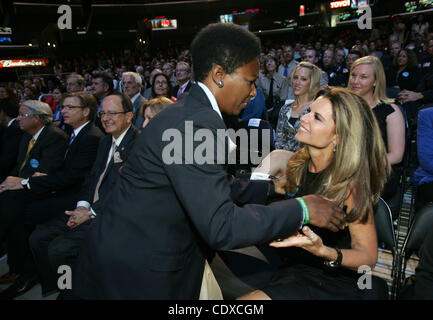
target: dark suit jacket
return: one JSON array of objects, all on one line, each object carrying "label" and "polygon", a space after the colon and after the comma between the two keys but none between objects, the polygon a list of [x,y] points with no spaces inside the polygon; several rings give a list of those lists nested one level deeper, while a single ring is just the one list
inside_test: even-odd
[{"label": "dark suit jacket", "polygon": [[131,122],[135,125],[134,126],[140,129],[141,128],[144,121],[144,117],[142,115],[142,107],[147,100],[140,94],[135,101],[133,105],[134,109],[133,121]]},{"label": "dark suit jacket", "polygon": [[[180,87],[178,84],[177,86],[173,87],[172,93],[172,97],[173,96],[177,98],[177,94]],[[192,81],[190,80],[185,89],[183,92],[183,93],[191,91],[190,90],[192,85]]]},{"label": "dark suit jacket", "polygon": [[[223,121],[212,108],[210,102],[202,89],[194,84],[190,92],[177,102],[156,115],[138,138],[128,159],[120,171],[120,176],[115,188],[103,208],[103,216],[92,224],[86,239],[86,245],[82,247],[74,272],[81,276],[72,278],[74,295],[87,299],[198,299],[202,281],[205,259],[199,245],[201,238],[215,250],[224,250],[243,247],[258,243],[267,243],[275,239],[293,234],[301,224],[303,218],[302,209],[296,200],[279,201],[267,206],[259,205],[235,206],[230,197],[230,177],[222,164],[168,164],[163,161],[174,142],[166,141],[167,129],[177,129],[180,135],[185,136],[185,120],[193,121],[193,131],[207,127],[216,138],[216,130],[225,128]],[[202,142],[195,142],[194,148]]]},{"label": "dark suit jacket", "polygon": [[38,177],[32,177],[29,179],[30,191],[37,194],[53,192],[53,191],[65,193],[78,193],[83,183],[85,178],[89,173],[95,161],[99,142],[105,136],[91,121],[81,130],[67,150],[66,155],[63,152],[64,160],[59,162],[62,164],[59,170],[52,172],[46,176]]},{"label": "dark suit jacket", "polygon": [[[25,178],[31,177],[36,172],[40,172],[50,174],[57,170],[62,164],[64,156],[68,143],[68,138],[65,132],[64,132],[56,126],[52,124],[49,124],[43,129],[30,152],[28,159],[22,171],[21,176]],[[10,174],[18,177],[20,167],[25,158],[27,152],[28,144],[32,137],[29,133],[24,133],[21,139],[19,149],[18,155],[15,167]]]},{"label": "dark suit jacket", "polygon": [[14,120],[9,127],[4,127],[3,132],[1,137],[0,148],[0,181],[3,181],[10,173],[12,169],[16,166],[18,154],[20,143],[21,137],[22,139],[23,131],[19,127],[17,120]]},{"label": "dark suit jacket", "polygon": [[[116,163],[112,160],[110,162],[106,172],[105,172],[99,191],[99,198],[98,202],[102,203],[112,189],[119,176],[118,171],[119,169],[124,163],[128,157],[131,149],[134,144],[136,138],[140,131],[133,126],[131,126],[128,130],[117,150],[119,152],[120,158],[124,161]],[[100,141],[96,158],[96,160],[90,173],[87,177],[80,193],[80,200],[84,200],[92,204],[97,183],[98,183],[99,179],[105,168],[107,160],[112,144],[112,135],[108,135]]]}]

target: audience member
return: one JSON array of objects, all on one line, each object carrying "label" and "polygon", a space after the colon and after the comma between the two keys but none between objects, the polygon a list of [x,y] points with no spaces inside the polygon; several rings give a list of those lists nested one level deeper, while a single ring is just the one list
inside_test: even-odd
[{"label": "audience member", "polygon": [[379,59],[373,56],[366,56],[355,61],[352,67],[349,80],[349,88],[364,98],[375,114],[387,152],[387,157],[389,162],[393,167],[392,173],[384,189],[382,196],[386,201],[390,201],[390,199],[398,193],[399,181],[399,174],[395,167],[402,161],[405,148],[405,121],[402,113],[399,107],[392,103],[394,101],[386,96],[386,82],[383,67]]},{"label": "audience member", "polygon": [[92,219],[97,218],[92,209],[97,207],[104,203],[113,189],[118,177],[120,167],[128,157],[139,131],[132,124],[132,103],[126,94],[116,93],[106,97],[103,102],[100,113],[100,117],[107,135],[100,141],[96,158],[91,171],[81,189],[75,211],[66,211],[64,215],[60,215],[37,227],[30,237],[30,247],[41,277],[42,293],[44,295],[57,290],[57,270],[60,265],[67,265],[72,268],[78,254],[79,249],[84,239],[85,233],[90,226]]},{"label": "audience member", "polygon": [[140,111],[144,119],[145,119],[142,125],[142,128],[145,128],[148,124],[150,120],[169,105],[173,103],[173,101],[165,97],[158,97],[146,102],[142,107],[141,111]]},{"label": "audience member", "polygon": [[124,72],[122,75],[123,88],[123,92],[130,98],[133,105],[133,118],[132,122],[137,128],[141,127],[144,120],[140,112],[142,107],[147,100],[140,93],[142,84],[141,79],[138,73],[130,72]]},{"label": "audience member", "polygon": [[181,61],[177,63],[175,71],[176,75],[177,83],[178,84],[173,87],[172,96],[179,98],[179,96],[185,92],[187,92],[190,90],[192,82],[191,81],[191,70],[190,65],[186,62]]},{"label": "audience member", "polygon": [[278,120],[276,131],[275,148],[291,151],[296,151],[301,148],[301,143],[294,139],[298,130],[301,126],[301,117],[310,112],[309,107],[320,87],[321,72],[318,67],[308,62],[300,62],[295,68],[292,75],[292,86],[295,98],[281,108]]}]

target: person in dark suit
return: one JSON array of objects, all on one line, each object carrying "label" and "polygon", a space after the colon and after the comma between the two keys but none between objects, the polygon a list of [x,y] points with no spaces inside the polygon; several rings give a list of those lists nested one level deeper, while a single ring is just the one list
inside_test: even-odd
[{"label": "person in dark suit", "polygon": [[[114,91],[113,79],[108,73],[102,72],[95,72],[92,77],[92,81],[90,93],[94,95],[97,100],[98,104],[98,112],[101,110],[102,102],[106,97]],[[104,128],[101,122],[101,120],[96,113],[94,123],[101,131],[105,133]]]},{"label": "person in dark suit", "polygon": [[178,84],[178,85],[173,87],[172,94],[173,97],[179,98],[182,93],[188,92],[191,88],[192,83],[191,80],[191,70],[190,66],[187,62],[181,61],[177,63],[175,71],[176,73],[176,77]]},{"label": "person in dark suit", "polygon": [[[333,202],[318,196],[311,195],[299,200],[285,200],[268,206],[259,205],[235,206],[230,197],[230,184],[232,177],[227,174],[224,156],[219,148],[207,150],[205,162],[198,156],[191,159],[194,149],[199,153],[200,143],[193,140],[194,132],[211,140],[209,144],[217,145],[216,129],[226,129],[220,112],[237,115],[255,94],[255,84],[259,70],[260,41],[256,36],[239,26],[232,24],[211,24],[196,36],[192,46],[194,77],[197,81],[187,95],[155,116],[143,130],[120,172],[118,183],[102,208],[103,216],[92,223],[73,270],[72,285],[73,295],[83,299],[199,299],[206,263],[203,251],[205,243],[213,249],[222,250],[269,242],[280,237],[293,234],[304,222],[304,212],[299,201],[309,208],[310,223],[327,227],[335,231],[343,227],[343,214]],[[186,141],[185,154],[182,154],[182,141]]]},{"label": "person in dark suit", "polygon": [[[0,185],[0,242],[5,239],[8,234],[10,227],[20,216],[13,215],[12,209],[19,207],[24,208],[28,203],[37,198],[23,196],[24,191],[20,190],[13,190],[22,188],[21,181],[32,176],[36,171],[49,174],[60,168],[67,145],[67,136],[62,130],[51,124],[52,111],[49,105],[35,100],[29,100],[22,103],[20,107],[17,119],[20,128],[24,133],[20,141],[18,155],[15,167],[9,172],[10,176],[3,181]],[[0,283],[9,283],[17,278],[17,270],[14,265],[13,258],[9,254],[8,259],[11,270],[0,278]],[[9,244],[13,244],[12,240],[8,241],[9,252],[11,248]]]},{"label": "person in dark suit", "polygon": [[97,106],[96,100],[92,95],[80,92],[66,94],[62,107],[62,112],[65,123],[73,128],[68,147],[58,170],[48,173],[36,172],[27,179],[13,177],[17,184],[16,198],[6,199],[0,203],[0,208],[2,216],[6,223],[2,227],[9,229],[15,238],[14,247],[7,250],[11,260],[13,256],[15,268],[21,276],[0,295],[4,298],[12,298],[25,292],[36,283],[37,276],[28,245],[28,239],[35,225],[43,223],[47,221],[65,210],[73,207],[78,199],[78,195],[85,178],[89,173],[96,158],[97,149],[100,141],[105,135],[89,120],[94,118]]},{"label": "person in dark suit", "polygon": [[[116,93],[105,98],[102,105],[100,116],[107,135],[100,143],[96,159],[91,172],[86,178],[80,194],[80,199],[77,203],[77,207],[72,211],[65,211],[66,215],[57,217],[37,227],[30,237],[30,247],[41,277],[42,294],[45,295],[57,289],[57,270],[60,265],[67,265],[72,266],[76,259],[85,234],[89,227],[92,219],[96,217],[92,212],[93,207],[100,207],[114,187],[118,177],[118,170],[127,158],[139,132],[132,124],[132,104],[128,96],[122,93]],[[117,151],[114,152],[113,142]]]},{"label": "person in dark suit", "polygon": [[124,72],[122,75],[123,88],[123,92],[127,94],[131,100],[133,104],[133,114],[134,116],[132,122],[137,128],[141,128],[144,121],[142,114],[141,109],[143,105],[147,100],[140,93],[142,85],[142,80],[139,74],[134,72]]},{"label": "person in dark suit", "polygon": [[4,130],[1,136],[0,149],[0,181],[4,180],[10,172],[16,165],[20,142],[23,132],[20,128],[17,120],[19,105],[13,98],[4,98],[0,103],[0,125],[2,125]]}]

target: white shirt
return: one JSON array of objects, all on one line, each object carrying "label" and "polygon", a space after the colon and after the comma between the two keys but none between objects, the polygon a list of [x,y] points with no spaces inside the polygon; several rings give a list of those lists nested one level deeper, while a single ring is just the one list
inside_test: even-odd
[{"label": "white shirt", "polygon": [[73,131],[74,133],[75,138],[77,137],[79,133],[90,121],[88,121]]},{"label": "white shirt", "polygon": [[138,93],[131,98],[132,105],[133,104],[134,104],[137,98],[139,97],[140,93],[139,91]]},{"label": "white shirt", "polygon": [[188,80],[188,81],[184,83],[184,84],[179,87],[178,94],[181,93],[183,93],[188,84],[189,84],[190,80]]},{"label": "white shirt", "polygon": [[17,119],[15,118],[12,119],[8,122],[7,127],[11,127],[9,126]]},{"label": "white shirt", "polygon": [[222,120],[222,115],[219,108],[216,100],[214,96],[207,86],[204,84],[200,82],[197,82],[197,83],[204,91],[206,95],[210,101],[213,109],[215,110]]}]

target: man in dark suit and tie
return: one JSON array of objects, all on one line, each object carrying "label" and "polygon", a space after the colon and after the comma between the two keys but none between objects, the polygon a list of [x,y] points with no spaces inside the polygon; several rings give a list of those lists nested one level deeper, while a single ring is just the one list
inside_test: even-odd
[{"label": "man in dark suit and tie", "polygon": [[191,69],[189,63],[182,61],[181,61],[177,63],[175,71],[176,73],[176,77],[178,84],[177,86],[173,87],[172,95],[177,98],[182,94],[189,91],[191,88],[192,83],[191,82]]},{"label": "man in dark suit and tie", "polygon": [[38,171],[26,179],[18,177],[9,177],[15,184],[9,187],[15,191],[15,198],[1,199],[0,207],[3,230],[11,230],[15,237],[14,248],[8,248],[9,257],[14,257],[15,267],[21,276],[8,288],[0,295],[4,298],[12,298],[30,289],[35,283],[35,268],[28,245],[28,238],[35,225],[45,222],[67,209],[73,207],[78,199],[78,195],[85,178],[89,173],[96,158],[97,149],[100,141],[105,135],[89,120],[94,118],[97,106],[95,99],[92,95],[80,92],[67,94],[63,101],[62,110],[64,122],[73,128],[67,150],[62,155],[62,160],[57,160],[60,166],[58,170],[46,173]]},{"label": "man in dark suit and tie", "polygon": [[101,140],[96,159],[91,172],[87,177],[80,194],[80,198],[74,211],[66,211],[66,215],[57,217],[37,227],[30,237],[30,247],[41,277],[43,296],[57,289],[57,270],[60,265],[67,265],[72,266],[75,261],[85,233],[88,229],[93,218],[97,218],[91,209],[100,207],[116,184],[119,169],[126,160],[139,132],[132,124],[132,104],[128,96],[122,93],[116,93],[105,98],[103,102],[100,117],[107,134],[105,138]]},{"label": "man in dark suit and tie", "polygon": [[74,295],[86,299],[198,299],[204,278],[205,258],[203,251],[203,241],[214,250],[224,250],[243,247],[258,243],[268,243],[273,240],[291,235],[307,222],[336,231],[343,226],[343,213],[332,202],[315,195],[263,205],[235,206],[230,197],[230,183],[232,178],[226,172],[225,156],[221,153],[217,131],[226,129],[220,112],[237,115],[255,93],[255,83],[259,70],[260,40],[242,27],[232,24],[213,24],[202,30],[192,43],[192,52],[195,83],[187,95],[155,116],[138,138],[129,158],[121,169],[118,183],[101,210],[103,217],[93,222],[82,247],[72,277],[72,287]]},{"label": "man in dark suit and tie", "polygon": [[134,116],[132,122],[137,128],[141,128],[144,121],[144,118],[142,114],[142,108],[143,104],[147,101],[140,93],[142,85],[142,81],[141,77],[138,73],[132,72],[125,72],[122,74],[123,92],[127,94],[133,104],[133,114]]},{"label": "man in dark suit and tie", "polygon": [[15,99],[9,98],[1,99],[0,106],[0,125],[3,126],[4,131],[1,137],[0,148],[0,181],[3,181],[15,166],[16,165],[20,142],[23,132],[19,127],[18,121],[15,119],[18,115],[19,106]]}]

